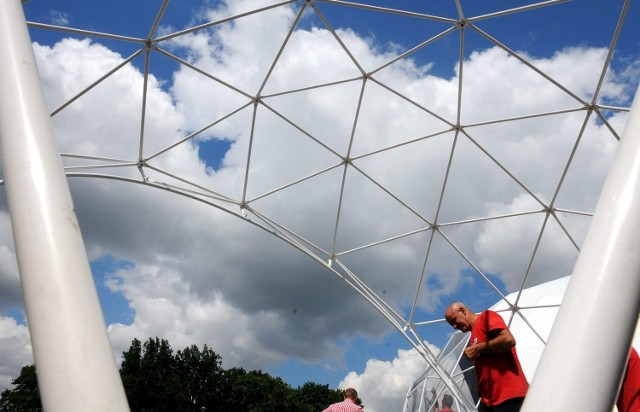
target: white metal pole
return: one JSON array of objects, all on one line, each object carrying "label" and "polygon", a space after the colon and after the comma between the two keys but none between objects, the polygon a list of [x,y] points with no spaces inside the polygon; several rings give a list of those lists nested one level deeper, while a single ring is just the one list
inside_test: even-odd
[{"label": "white metal pole", "polygon": [[0,0],[0,137],[7,194],[24,299],[43,406],[47,412],[96,411],[129,411],[128,405],[111,348],[73,204],[56,145],[20,0]]},{"label": "white metal pole", "polygon": [[533,381],[523,407],[522,412],[544,411],[548,412],[561,411],[602,412],[612,410],[640,310],[640,87],[636,94],[615,159],[604,186],[586,238]]}]

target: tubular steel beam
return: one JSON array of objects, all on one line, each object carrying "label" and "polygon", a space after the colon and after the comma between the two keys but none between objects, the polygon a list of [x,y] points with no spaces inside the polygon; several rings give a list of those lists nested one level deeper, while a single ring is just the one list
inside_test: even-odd
[{"label": "tubular steel beam", "polygon": [[551,412],[567,411],[600,412],[612,410],[636,325],[640,307],[640,94],[637,92],[614,161],[604,185],[596,210],[561,306],[523,407],[522,412],[544,411]]},{"label": "tubular steel beam", "polygon": [[128,405],[110,344],[66,178],[55,142],[22,6],[21,0],[0,0],[0,139],[7,196],[11,218],[23,294],[43,406],[49,412],[90,411],[129,411]]}]

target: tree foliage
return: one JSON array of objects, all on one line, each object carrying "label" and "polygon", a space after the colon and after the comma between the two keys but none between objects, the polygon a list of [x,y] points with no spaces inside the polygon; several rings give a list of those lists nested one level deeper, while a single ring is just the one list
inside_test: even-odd
[{"label": "tree foliage", "polygon": [[312,382],[306,382],[305,384],[297,389],[297,396],[301,399],[302,408],[298,410],[301,412],[315,412],[323,410],[330,404],[342,401],[344,398],[344,392],[338,389],[329,389],[329,385],[323,385]]},{"label": "tree foliage", "polygon": [[11,390],[7,389],[0,395],[0,410],[5,411],[18,412],[29,412],[42,411],[42,406],[37,381],[36,370],[34,364],[22,367],[19,376],[11,382],[15,387]]},{"label": "tree foliage", "polygon": [[[299,388],[293,388],[280,378],[271,376],[259,370],[247,371],[241,368],[222,369],[222,358],[206,345],[201,350],[195,344],[174,353],[168,341],[154,337],[143,343],[134,338],[128,350],[123,352],[120,373],[131,412],[226,412],[230,411],[263,412],[289,411],[294,412],[316,412],[322,410],[332,403],[341,401],[344,397],[342,391],[309,381]],[[4,391],[0,398],[0,411],[42,411],[37,383],[35,365],[23,367],[19,377],[12,382],[16,387]]]}]

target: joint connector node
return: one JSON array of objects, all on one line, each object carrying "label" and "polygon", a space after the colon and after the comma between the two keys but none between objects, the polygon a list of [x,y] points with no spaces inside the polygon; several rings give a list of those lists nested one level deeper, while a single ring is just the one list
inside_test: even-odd
[{"label": "joint connector node", "polygon": [[332,266],[335,261],[336,257],[337,256],[333,255],[332,256],[331,255],[327,261],[327,264],[329,267],[333,267]]}]

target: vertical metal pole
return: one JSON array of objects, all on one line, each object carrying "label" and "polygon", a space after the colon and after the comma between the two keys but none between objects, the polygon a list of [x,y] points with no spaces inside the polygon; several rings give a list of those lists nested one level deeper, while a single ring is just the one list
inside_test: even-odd
[{"label": "vertical metal pole", "polygon": [[0,0],[0,139],[8,200],[27,316],[43,405],[46,412],[95,411],[128,411],[128,405],[111,348],[66,179],[52,133],[52,129],[20,0]]},{"label": "vertical metal pole", "polygon": [[615,159],[604,186],[589,230],[530,389],[523,407],[522,412],[545,411],[563,411],[600,412],[612,410],[640,310],[640,87],[636,94]]}]

